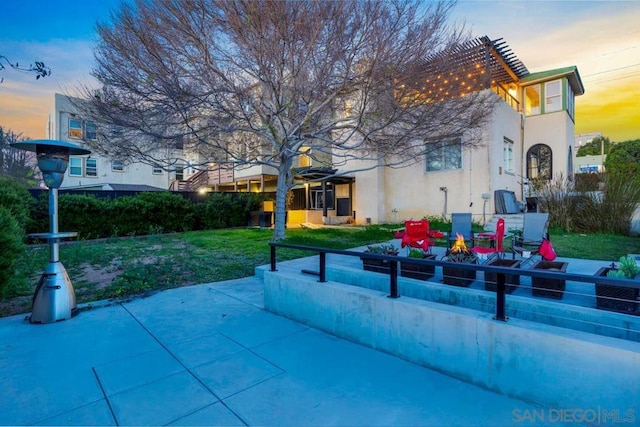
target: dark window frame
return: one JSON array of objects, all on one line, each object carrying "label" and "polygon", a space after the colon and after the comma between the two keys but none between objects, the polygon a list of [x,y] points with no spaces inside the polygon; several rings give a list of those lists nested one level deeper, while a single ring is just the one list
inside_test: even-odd
[{"label": "dark window frame", "polygon": [[[543,144],[536,144],[528,149],[526,157],[526,177],[529,179],[544,179],[551,180],[553,176],[553,152],[550,146]],[[536,164],[534,164],[534,160],[536,160]]]}]

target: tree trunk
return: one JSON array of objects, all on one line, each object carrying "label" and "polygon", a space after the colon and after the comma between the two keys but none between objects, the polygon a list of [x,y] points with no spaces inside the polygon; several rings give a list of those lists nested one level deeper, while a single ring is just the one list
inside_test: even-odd
[{"label": "tree trunk", "polygon": [[292,179],[290,175],[291,165],[292,159],[288,158],[282,161],[278,168],[278,178],[276,191],[275,215],[273,241],[280,241],[286,239],[286,197],[290,186],[290,182]]}]

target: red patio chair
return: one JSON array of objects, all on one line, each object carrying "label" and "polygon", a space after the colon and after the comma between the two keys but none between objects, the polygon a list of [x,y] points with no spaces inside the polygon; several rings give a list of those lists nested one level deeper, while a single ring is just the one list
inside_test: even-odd
[{"label": "red patio chair", "polygon": [[469,249],[479,255],[488,255],[487,260],[488,260],[496,256],[501,257],[504,255],[504,250],[503,243],[505,231],[505,222],[503,218],[499,218],[497,222],[495,233],[482,233],[478,234],[478,238],[484,242],[489,242],[489,246],[479,246],[475,245]]},{"label": "red patio chair", "polygon": [[409,221],[405,221],[405,231],[402,237],[401,246],[403,248],[407,246],[415,248],[422,248],[426,253],[430,252],[430,248],[436,243],[429,239],[429,220],[423,220],[415,221],[411,220]]}]

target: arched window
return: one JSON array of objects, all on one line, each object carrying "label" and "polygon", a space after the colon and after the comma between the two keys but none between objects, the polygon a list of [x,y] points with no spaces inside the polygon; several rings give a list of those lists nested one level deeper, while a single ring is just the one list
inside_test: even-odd
[{"label": "arched window", "polygon": [[536,144],[528,150],[526,159],[527,163],[527,179],[541,178],[551,180],[552,178],[552,151],[550,147],[544,144]]}]

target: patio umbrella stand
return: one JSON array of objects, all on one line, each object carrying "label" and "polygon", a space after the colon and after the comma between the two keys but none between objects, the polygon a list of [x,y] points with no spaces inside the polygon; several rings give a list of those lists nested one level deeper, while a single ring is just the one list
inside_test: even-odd
[{"label": "patio umbrella stand", "polygon": [[77,308],[75,294],[71,281],[63,265],[59,259],[59,242],[63,239],[77,236],[77,232],[58,232],[58,190],[63,180],[68,165],[69,155],[85,155],[91,152],[75,145],[61,141],[49,140],[32,140],[13,144],[12,147],[37,153],[38,166],[42,173],[44,181],[49,190],[49,215],[50,229],[49,233],[31,233],[29,237],[48,240],[50,252],[49,261],[38,283],[33,298],[32,311],[28,322],[41,324],[50,323],[68,319],[77,314]]}]

